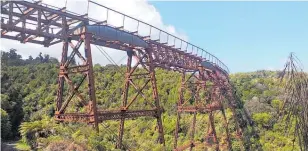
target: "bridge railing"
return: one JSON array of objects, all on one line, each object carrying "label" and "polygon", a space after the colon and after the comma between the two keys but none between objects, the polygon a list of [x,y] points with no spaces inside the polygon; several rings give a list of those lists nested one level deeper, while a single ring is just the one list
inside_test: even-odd
[{"label": "bridge railing", "polygon": [[[122,13],[107,7],[91,0],[89,0],[87,18],[90,24],[102,24],[110,26],[139,36],[143,38],[148,41],[151,40],[177,49],[177,50],[185,52],[202,58],[203,60],[211,63],[215,66],[219,68],[223,71],[228,74],[229,70],[227,66],[220,60],[216,56],[197,46],[184,40],[184,38],[178,38],[181,36],[176,36],[169,33],[159,28]],[[58,10],[62,8],[53,6],[48,4],[40,3],[40,5]],[[66,13],[72,14],[78,16],[83,16],[71,11],[65,10]],[[33,1],[33,0],[26,0],[24,1]],[[172,26],[168,28],[173,28]],[[95,4],[93,5],[89,4]],[[156,18],[159,19],[161,18]]]},{"label": "bridge railing", "polygon": [[[182,38],[180,38],[177,36],[171,34],[159,28],[122,13],[107,7],[91,0],[89,2],[98,6],[102,8],[103,9],[99,9],[102,16],[105,16],[105,18],[100,17],[99,21],[103,19],[106,24],[114,26],[129,32],[137,35],[141,37],[147,38],[150,40],[152,40],[166,45],[171,46],[181,51],[195,55],[200,57],[205,61],[207,61],[217,66],[222,70],[227,73],[229,73],[229,70],[227,66],[220,60],[217,57],[203,49],[193,44],[186,41]],[[110,17],[112,15],[118,20],[112,20]],[[105,13],[101,12],[105,9]]]}]

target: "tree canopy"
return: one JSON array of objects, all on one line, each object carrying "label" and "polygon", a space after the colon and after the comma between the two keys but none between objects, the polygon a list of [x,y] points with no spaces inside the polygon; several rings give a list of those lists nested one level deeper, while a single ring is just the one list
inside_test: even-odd
[{"label": "tree canopy", "polygon": [[[107,121],[100,124],[100,131],[98,134],[89,126],[82,124],[57,124],[53,119],[57,86],[58,66],[58,61],[47,54],[39,53],[37,57],[30,56],[26,59],[22,59],[21,55],[18,54],[16,49],[12,49],[7,52],[1,51],[1,136],[3,140],[10,140],[16,138],[21,138],[18,147],[22,149],[59,148],[63,150],[67,148],[74,148],[77,150],[113,150],[117,139],[117,133],[119,122],[115,121]],[[283,72],[275,71],[262,71],[231,74],[230,78],[236,91],[239,105],[236,110],[242,127],[244,127],[243,141],[232,138],[233,150],[290,150],[294,147],[295,150],[299,150],[298,141],[293,134],[297,120],[284,118],[278,121],[280,113],[287,110],[283,105],[284,99],[284,85],[281,84],[279,79]],[[178,99],[178,89],[180,85],[180,74],[175,72],[170,72],[160,69],[156,69],[157,86],[161,104],[165,110],[163,114],[163,123],[166,141],[166,150],[172,150],[174,133],[176,120],[176,111],[175,106]],[[97,64],[94,66],[96,94],[98,107],[106,110],[115,108],[120,106],[121,102],[121,89],[124,85],[123,73],[125,72],[125,66],[118,67],[113,65],[102,66]],[[133,120],[127,120],[125,126],[124,145],[133,150],[162,150],[162,146],[157,142],[158,134],[155,132],[156,128],[155,120],[146,117]],[[187,115],[182,117],[184,121],[179,134],[179,143],[183,144],[189,141],[189,129],[191,116]],[[205,134],[204,130],[208,127],[207,115],[197,114],[197,126],[196,139],[201,139]],[[221,122],[223,117],[218,113],[215,120],[218,135],[221,136],[225,131]],[[230,126],[230,131],[233,136],[236,134],[234,120],[231,114],[231,110],[226,111]],[[286,120],[291,121],[289,133],[285,133]],[[77,108],[84,109],[74,102],[69,109],[74,110]],[[146,105],[146,102],[142,99],[138,99],[139,106]],[[151,95],[151,91],[145,91],[144,94]],[[83,94],[88,92],[82,87]],[[72,81],[78,81],[78,75]],[[141,79],[138,84],[145,82]],[[219,138],[222,144],[223,139]]]}]

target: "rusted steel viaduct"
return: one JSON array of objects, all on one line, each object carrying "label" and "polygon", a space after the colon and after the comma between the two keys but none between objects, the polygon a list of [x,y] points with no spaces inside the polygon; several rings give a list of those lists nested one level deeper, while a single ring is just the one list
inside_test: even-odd
[{"label": "rusted steel viaduct", "polygon": [[[89,18],[87,14],[81,15],[67,11],[65,7],[61,8],[54,7],[40,2],[18,1],[1,1],[1,38],[9,39],[19,41],[22,43],[34,43],[48,47],[62,42],[62,54],[59,72],[55,119],[59,121],[68,122],[84,122],[93,125],[98,131],[98,124],[107,120],[119,120],[120,124],[118,136],[117,148],[121,148],[123,136],[125,120],[145,116],[156,117],[159,136],[159,143],[165,144],[163,124],[161,116],[163,112],[158,95],[155,73],[155,68],[160,68],[181,73],[182,77],[177,106],[177,123],[175,129],[174,150],[183,150],[188,149],[192,150],[196,145],[201,144],[211,146],[217,150],[231,149],[231,142],[228,127],[228,122],[225,113],[225,108],[230,108],[236,120],[235,109],[235,103],[232,88],[229,82],[228,69],[226,65],[213,55],[198,47],[166,32],[148,24],[94,2],[90,1],[88,2],[98,6],[107,11],[107,20],[97,20]],[[122,95],[122,105],[116,110],[101,110],[97,108],[95,92],[95,80],[93,72],[93,67],[91,49],[91,44],[115,49],[127,52],[127,62],[125,78],[125,82]],[[190,143],[186,144],[178,144],[178,135],[180,124],[181,114],[189,114],[193,115],[190,138]],[[196,117],[196,113],[203,114],[208,114],[210,126],[203,142],[198,142],[194,140]],[[214,122],[214,112],[221,112],[223,116],[223,121],[227,136],[225,145],[218,143]],[[67,108],[70,104],[73,97],[78,98],[83,105],[87,108],[87,112],[67,112]],[[152,109],[144,109],[141,105],[139,110],[134,110],[130,108],[138,96],[142,97],[146,100],[154,104]],[[122,26],[118,27],[113,26],[108,23],[108,11],[121,15],[124,20]],[[136,30],[128,30],[125,25],[125,20],[130,20],[136,23]],[[88,90],[88,94],[83,94],[78,90],[82,83],[87,83]],[[83,64],[72,66],[71,62],[75,55],[82,60]],[[75,83],[69,78],[77,74],[84,75],[79,82]],[[146,98],[142,91],[145,89],[151,89],[152,94],[152,98]],[[138,86],[134,81],[134,79],[144,79],[143,86]],[[144,73],[136,73],[136,68],[143,68]],[[80,52],[79,48],[84,43],[84,55]],[[128,94],[129,89],[136,89],[135,94]],[[141,26],[147,27],[148,32],[142,32]],[[184,97],[184,93],[190,93],[189,98]],[[236,122],[238,133],[241,133]],[[70,54],[67,53],[70,48],[72,50]],[[191,86],[195,90],[192,92]],[[193,103],[189,102],[193,98]],[[69,92],[64,94],[65,91]]]}]

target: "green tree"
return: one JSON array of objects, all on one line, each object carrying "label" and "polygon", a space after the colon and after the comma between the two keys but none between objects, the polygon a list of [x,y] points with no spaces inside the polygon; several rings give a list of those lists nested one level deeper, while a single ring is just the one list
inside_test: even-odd
[{"label": "green tree", "polygon": [[262,112],[264,113],[256,113],[252,115],[254,116],[252,116],[254,121],[259,125],[264,126],[269,126],[270,122],[269,124],[271,118],[273,117],[268,113]]},{"label": "green tree", "polygon": [[6,112],[5,110],[1,109],[1,139],[8,140],[10,139],[12,135],[11,130],[11,123],[9,117],[9,116]]}]

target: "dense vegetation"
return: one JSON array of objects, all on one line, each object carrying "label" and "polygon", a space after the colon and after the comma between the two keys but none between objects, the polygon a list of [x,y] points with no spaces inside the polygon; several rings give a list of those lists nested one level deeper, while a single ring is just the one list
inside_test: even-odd
[{"label": "dense vegetation", "polygon": [[[100,131],[98,134],[89,126],[81,124],[74,124],[56,123],[53,119],[56,92],[57,88],[58,64],[57,60],[46,55],[43,57],[41,53],[34,60],[31,56],[27,59],[23,61],[13,48],[8,52],[1,52],[1,141],[6,140],[20,139],[17,147],[24,150],[45,148],[47,150],[52,150],[56,148],[59,150],[80,150],[84,149],[91,150],[109,150],[114,148],[117,137],[117,131],[119,122],[113,121],[108,121],[99,125]],[[280,86],[278,77],[281,72],[273,71],[259,71],[248,73],[238,73],[230,75],[238,96],[239,106],[237,113],[242,124],[244,134],[242,141],[232,137],[233,150],[264,150],[268,151],[277,150],[286,151],[293,150],[299,150],[295,137],[287,134],[294,132],[294,127],[287,133],[284,128],[285,124],[284,119],[278,121],[283,98],[282,87]],[[163,121],[167,150],[171,150],[173,146],[173,135],[175,127],[176,118],[175,105],[178,98],[178,90],[180,83],[180,77],[178,73],[157,69],[157,83],[161,104],[165,110],[163,117]],[[94,67],[96,80],[96,94],[99,108],[108,109],[115,108],[120,106],[121,94],[119,88],[123,87],[123,73],[125,70],[125,65],[119,68],[112,65],[103,66],[95,65]],[[158,134],[156,131],[156,121],[146,117],[126,121],[125,126],[124,145],[133,150],[162,150],[162,146],[158,144]],[[206,115],[197,115],[197,133],[195,137],[200,139],[204,136],[208,124]],[[183,116],[183,126],[181,130],[179,142],[180,144],[188,141],[190,118],[193,116]],[[214,124],[217,126],[217,132],[220,137],[225,132],[223,125],[221,115],[218,114]],[[233,118],[230,110],[227,110],[227,116],[230,121],[230,129],[233,136],[235,136],[235,127]],[[78,104],[73,104],[74,108],[79,107]],[[150,95],[150,90],[143,93]],[[141,100],[139,105],[146,105]],[[223,144],[223,137],[218,138]]]}]

